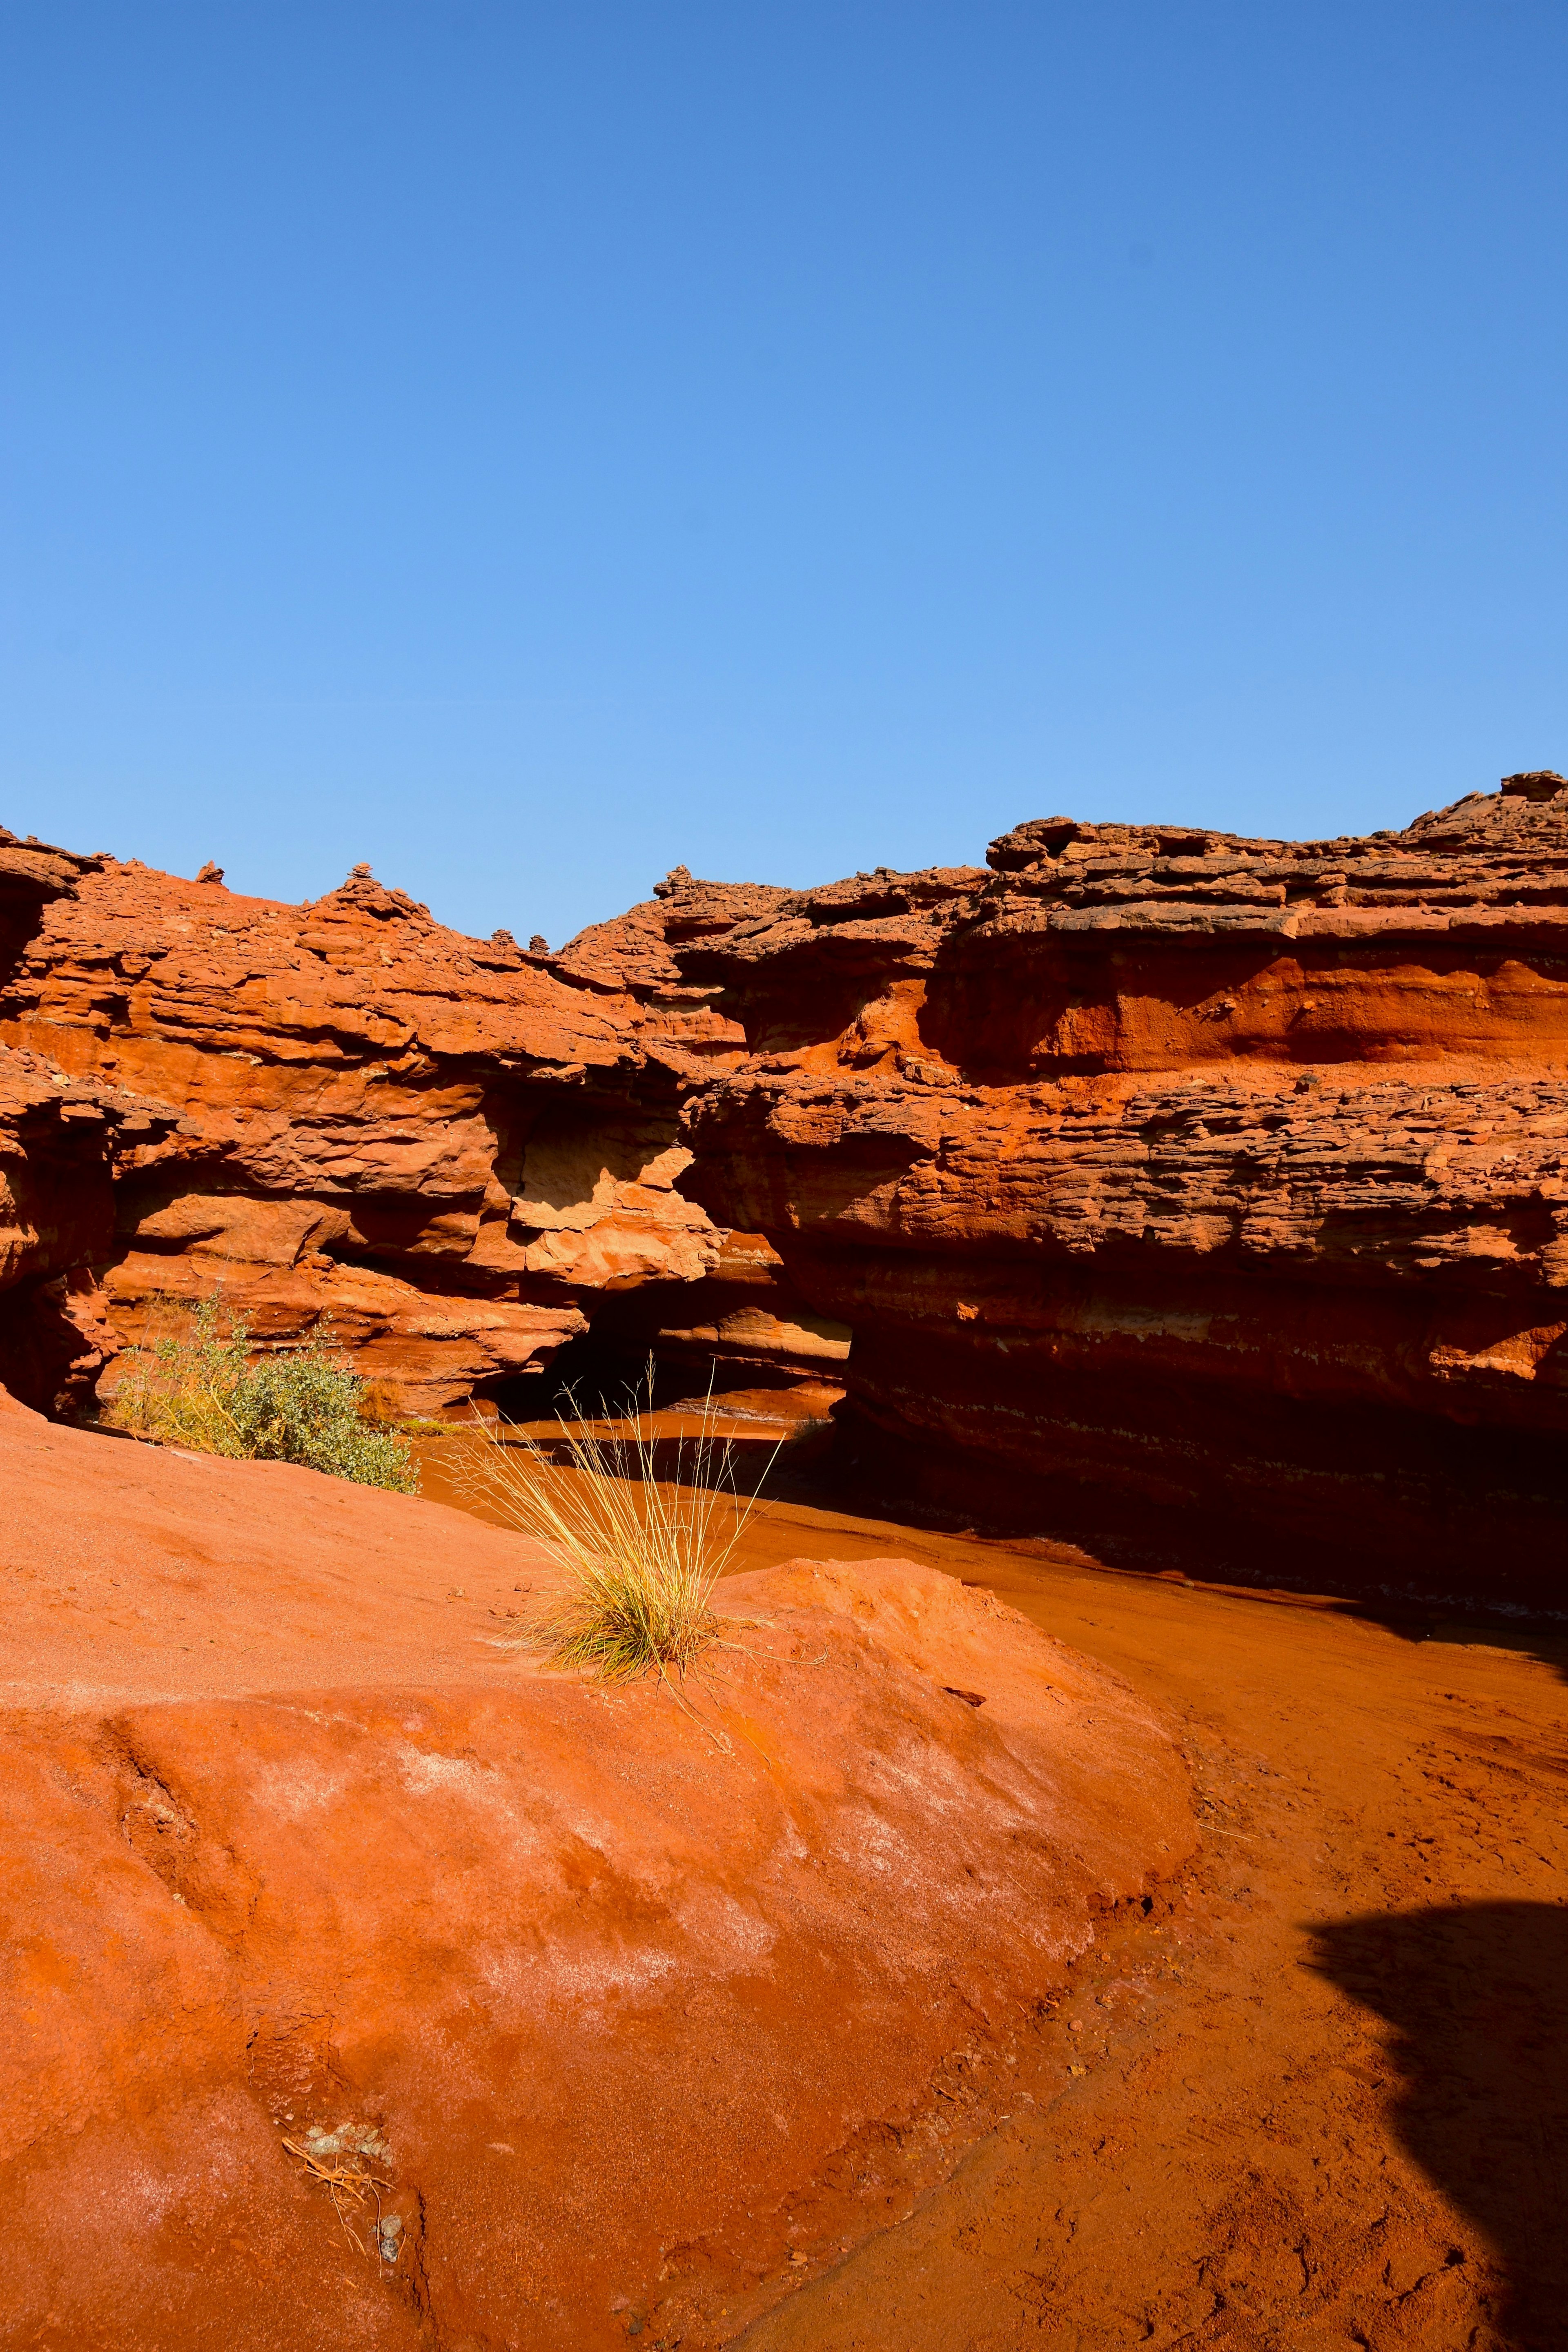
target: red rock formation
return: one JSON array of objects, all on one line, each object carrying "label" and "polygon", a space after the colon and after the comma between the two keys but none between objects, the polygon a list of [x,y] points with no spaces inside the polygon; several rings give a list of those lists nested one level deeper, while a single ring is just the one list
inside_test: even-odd
[{"label": "red rock formation", "polygon": [[852,1328],[845,1446],[903,1495],[1100,1535],[1146,1559],[1189,1545],[1264,1572],[1555,1604],[1568,1467],[1568,790],[1563,778],[1532,774],[1373,840],[1290,845],[1167,828],[1027,824],[993,845],[990,873],[883,874],[793,897],[677,959],[745,1029],[752,1055],[689,1103],[684,1131],[699,1158],[686,1182],[720,1222],[767,1235],[801,1297]]},{"label": "red rock formation", "polygon": [[440,1412],[543,1363],[586,1324],[583,1301],[651,1280],[693,1282],[715,1262],[719,1239],[702,1212],[673,1189],[687,1157],[676,1137],[679,1087],[729,1033],[691,992],[635,999],[618,981],[566,982],[506,940],[482,944],[443,929],[401,892],[383,888],[363,870],[315,906],[288,908],[103,858],[75,859],[2,839],[0,877],[13,883],[8,964],[0,966],[0,1039],[45,1056],[75,1081],[127,1085],[171,1108],[164,1132],[120,1160],[116,1240],[95,1240],[89,1254],[121,1338],[134,1339],[170,1307],[219,1291],[264,1342],[288,1342],[323,1324],[397,1411]]},{"label": "red rock formation", "polygon": [[595,1307],[591,1344],[581,1353],[584,1376],[605,1396],[643,1390],[650,1360],[656,1369],[658,1395],[668,1402],[713,1392],[763,1391],[801,1391],[824,1415],[841,1394],[851,1337],[848,1325],[816,1311],[794,1288],[778,1251],[760,1234],[723,1231],[712,1271],[694,1283],[657,1282],[607,1298]]},{"label": "red rock formation", "polygon": [[39,1057],[0,1047],[0,1359],[10,1391],[29,1405],[68,1412],[85,1401],[119,1340],[106,1321],[89,1266],[112,1250],[114,1227],[112,1176],[117,1162],[163,1136],[174,1121],[159,1109],[118,1088],[76,1082]]},{"label": "red rock formation", "polygon": [[168,1101],[181,1129],[121,1162],[119,1244],[102,1267],[110,1315],[134,1333],[154,1296],[225,1284],[266,1337],[289,1338],[325,1314],[399,1401],[443,1410],[547,1357],[586,1322],[624,1360],[654,1345],[680,1381],[843,1378],[842,1454],[902,1496],[1090,1536],[1132,1557],[1219,1556],[1235,1570],[1536,1601],[1549,1597],[1568,1486],[1568,784],[1542,772],[1370,839],[1288,845],[1172,828],[1029,823],[993,845],[987,867],[864,876],[807,893],[704,884],[678,870],[646,904],[552,953],[465,941],[363,874],[312,909],[282,908],[124,866],[16,845],[28,906],[0,1003],[0,1036]]},{"label": "red rock formation", "polygon": [[[725,1585],[736,1643],[689,1689],[700,1722],[652,1681],[615,1692],[537,1670],[506,1636],[539,1566],[528,1545],[451,1511],[280,1465],[204,1461],[45,1423],[0,1402],[0,1661],[5,1870],[0,2153],[9,2256],[0,2273],[0,2336],[7,2344],[257,2352],[354,2347],[609,2345],[634,2332],[697,2347],[731,2338],[723,2307],[837,2254],[962,2152],[965,2110],[944,2095],[1004,2065],[1022,2021],[1093,1937],[1095,1916],[1171,1878],[1195,1844],[1184,1769],[1162,1724],[1123,1685],[985,1596],[911,1563],[793,1564]],[[357,2246],[287,2145],[370,2157],[380,2204],[346,2207]]]}]

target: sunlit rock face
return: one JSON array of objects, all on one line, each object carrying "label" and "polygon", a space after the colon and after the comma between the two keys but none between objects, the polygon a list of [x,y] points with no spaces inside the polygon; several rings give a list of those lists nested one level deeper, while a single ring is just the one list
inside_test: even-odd
[{"label": "sunlit rock face", "polygon": [[90,1268],[99,1320],[123,1341],[174,1327],[198,1299],[218,1294],[262,1342],[285,1343],[324,1327],[395,1412],[446,1412],[542,1364],[586,1325],[584,1300],[648,1281],[695,1282],[715,1263],[720,1239],[705,1213],[674,1189],[689,1156],[677,1132],[688,1063],[712,1045],[717,1025],[701,1006],[642,1005],[626,990],[563,980],[504,938],[482,943],[445,929],[421,906],[362,872],[314,906],[285,907],[105,858],[78,859],[6,840],[0,842],[0,877],[13,871],[0,1034],[75,1089],[129,1088],[162,1107],[158,1129],[118,1154],[112,1187],[67,1256]]},{"label": "sunlit rock face", "polygon": [[553,952],[461,938],[363,870],[315,906],[286,908],[103,859],[0,842],[0,1040],[41,1057],[67,1082],[153,1101],[163,1124],[116,1145],[111,1223],[73,1261],[112,1391],[114,1346],[216,1289],[272,1342],[327,1325],[396,1410],[461,1412],[585,1332],[658,1353],[686,1381],[840,1383],[839,1458],[905,1500],[1086,1530],[1141,1559],[1197,1546],[1215,1567],[1517,1599],[1551,1595],[1564,1495],[1568,1306],[1568,782],[1542,771],[1372,838],[1285,844],[1185,829],[1032,821],[993,844],[986,866],[868,875],[802,893],[669,877],[648,901]]},{"label": "sunlit rock face", "polygon": [[875,875],[795,897],[677,959],[746,1030],[751,1055],[688,1103],[689,1187],[718,1221],[768,1236],[800,1297],[852,1329],[842,1444],[890,1491],[1058,1528],[1081,1523],[1144,1559],[1181,1539],[1216,1564],[1458,1594],[1555,1601],[1568,1448],[1568,782],[1537,773],[1369,841],[1253,842],[1185,829],[1028,824],[993,845],[988,870]]}]

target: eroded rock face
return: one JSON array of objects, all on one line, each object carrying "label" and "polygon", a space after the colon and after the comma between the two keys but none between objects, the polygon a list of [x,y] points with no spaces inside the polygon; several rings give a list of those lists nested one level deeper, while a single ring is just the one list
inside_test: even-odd
[{"label": "eroded rock face", "polygon": [[845,1446],[896,1492],[1064,1528],[1086,1524],[1145,1559],[1177,1540],[1258,1570],[1258,1529],[1279,1574],[1557,1603],[1568,1414],[1568,782],[1537,773],[1372,840],[1297,845],[1048,819],[994,844],[989,870],[878,875],[793,897],[676,957],[745,1028],[752,1055],[689,1100],[682,1130],[698,1157],[686,1184],[719,1221],[770,1238],[799,1297],[852,1329]]},{"label": "eroded rock face", "polygon": [[0,883],[15,866],[8,966],[0,966],[0,1038],[46,1059],[74,1085],[128,1087],[166,1107],[161,1131],[121,1155],[116,1170],[114,1229],[86,1249],[110,1326],[130,1340],[216,1290],[264,1343],[291,1341],[324,1325],[395,1412],[441,1412],[547,1361],[564,1340],[586,1328],[584,1299],[650,1281],[695,1282],[715,1263],[719,1239],[704,1213],[673,1189],[689,1156],[677,1137],[679,1092],[715,1045],[732,1048],[732,1035],[696,995],[568,982],[505,940],[483,944],[442,929],[422,907],[362,872],[313,907],[288,908],[121,864],[11,845],[0,842]]},{"label": "eroded rock face", "polygon": [[549,1357],[588,1323],[630,1356],[651,1344],[684,1380],[845,1381],[840,1452],[895,1495],[1101,1538],[1133,1558],[1197,1553],[1240,1572],[1553,1601],[1568,1446],[1568,783],[1542,771],[1371,839],[1295,844],[1047,818],[1005,835],[981,867],[868,875],[802,893],[669,877],[649,901],[552,953],[462,940],[363,873],[313,908],[285,908],[130,867],[17,845],[0,1034],[85,1081],[125,1084],[168,1105],[172,1124],[117,1164],[117,1240],[91,1266],[121,1336],[220,1281],[266,1339],[289,1339],[325,1318],[396,1405],[446,1411]]},{"label": "eroded rock face", "polygon": [[[11,2257],[0,2277],[0,2334],[7,2343],[263,2349],[622,2344],[635,2315],[651,2341],[728,2342],[727,2308],[879,2226],[962,2152],[961,2077],[1004,2071],[1019,2027],[1112,1911],[1163,1901],[1197,1842],[1185,1770],[1167,1727],[1120,1682],[986,1596],[910,1562],[795,1563],[725,1583],[731,1641],[677,1705],[657,1677],[618,1691],[542,1672],[509,1636],[543,1569],[527,1543],[431,1503],[378,1494],[286,1465],[205,1461],[44,1423],[0,1402],[0,1669],[5,1869],[0,2158]],[[305,2158],[366,2158],[380,2200],[345,2206],[353,2243]]]},{"label": "eroded rock face", "polygon": [[0,1362],[10,1391],[30,1406],[68,1414],[90,1397],[95,1381],[119,1346],[91,1268],[114,1247],[114,1170],[129,1154],[159,1141],[174,1123],[171,1114],[120,1087],[75,1080],[39,1056],[0,1047]]}]

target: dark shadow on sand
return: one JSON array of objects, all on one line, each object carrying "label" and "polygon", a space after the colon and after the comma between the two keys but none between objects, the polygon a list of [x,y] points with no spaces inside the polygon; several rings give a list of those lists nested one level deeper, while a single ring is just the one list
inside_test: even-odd
[{"label": "dark shadow on sand", "polygon": [[1398,2037],[1394,2054],[1405,2081],[1394,2120],[1402,2142],[1436,2185],[1485,2232],[1507,2269],[1511,2296],[1501,2324],[1522,2352],[1563,2352],[1568,2335],[1568,1906],[1519,1901],[1350,1917],[1314,1931],[1318,1966],[1337,1986],[1391,2022]]}]

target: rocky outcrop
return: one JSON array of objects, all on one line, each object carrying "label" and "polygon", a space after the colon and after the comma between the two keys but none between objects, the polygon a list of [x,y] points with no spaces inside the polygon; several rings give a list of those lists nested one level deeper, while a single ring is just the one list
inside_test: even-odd
[{"label": "rocky outcrop", "polygon": [[[726,1582],[729,1643],[673,1697],[657,1676],[619,1691],[543,1671],[510,1637],[543,1569],[524,1541],[424,1500],[388,1496],[284,1465],[205,1461],[47,1423],[0,1402],[0,1671],[5,1870],[0,2163],[10,2254],[0,2279],[5,2343],[283,2352],[374,2347],[732,2342],[739,2322],[905,2210],[1015,2096],[1034,2047],[1026,2025],[1109,1919],[1166,1909],[1197,1839],[1185,1770],[1165,1724],[1120,1682],[985,1595],[910,1562],[795,1563]],[[322,2176],[352,2164],[380,2186],[335,2206]]]},{"label": "rocky outcrop", "polygon": [[839,1459],[900,1499],[1050,1528],[1133,1559],[1193,1559],[1235,1572],[1554,1604],[1568,1447],[1568,782],[1542,771],[1372,838],[1289,844],[1185,829],[1032,821],[993,844],[985,867],[871,874],[802,893],[669,877],[649,901],[552,953],[462,940],[363,873],[314,908],[284,908],[125,866],[16,845],[28,912],[0,1001],[0,1034],[87,1082],[131,1085],[178,1115],[171,1132],[123,1155],[116,1181],[118,1240],[99,1264],[108,1318],[122,1335],[220,1280],[265,1338],[285,1339],[326,1318],[396,1402],[446,1411],[547,1359],[584,1328],[626,1361],[651,1345],[679,1382],[840,1381]]},{"label": "rocky outcrop", "polygon": [[216,1291],[265,1346],[326,1328],[395,1412],[442,1412],[542,1364],[587,1324],[584,1302],[652,1280],[694,1282],[716,1261],[720,1239],[703,1212],[674,1189],[689,1156],[677,1137],[680,1090],[734,1034],[693,993],[565,981],[503,935],[485,943],[447,931],[408,898],[358,870],[338,892],[302,908],[235,896],[215,879],[192,883],[106,858],[74,859],[4,837],[0,861],[18,870],[0,1008],[0,1039],[44,1058],[73,1085],[127,1087],[165,1107],[161,1131],[120,1157],[113,1224],[84,1252],[121,1340],[135,1339]]},{"label": "rocky outcrop", "polygon": [[1047,819],[1002,837],[982,869],[876,875],[793,897],[675,953],[681,971],[744,1026],[752,1054],[689,1100],[682,1132],[697,1156],[685,1182],[719,1222],[768,1236],[800,1297],[852,1330],[842,1450],[898,1496],[1078,1533],[1135,1559],[1184,1558],[1258,1573],[1555,1605],[1568,1475],[1568,782],[1542,772],[1366,841],[1290,844]]}]

